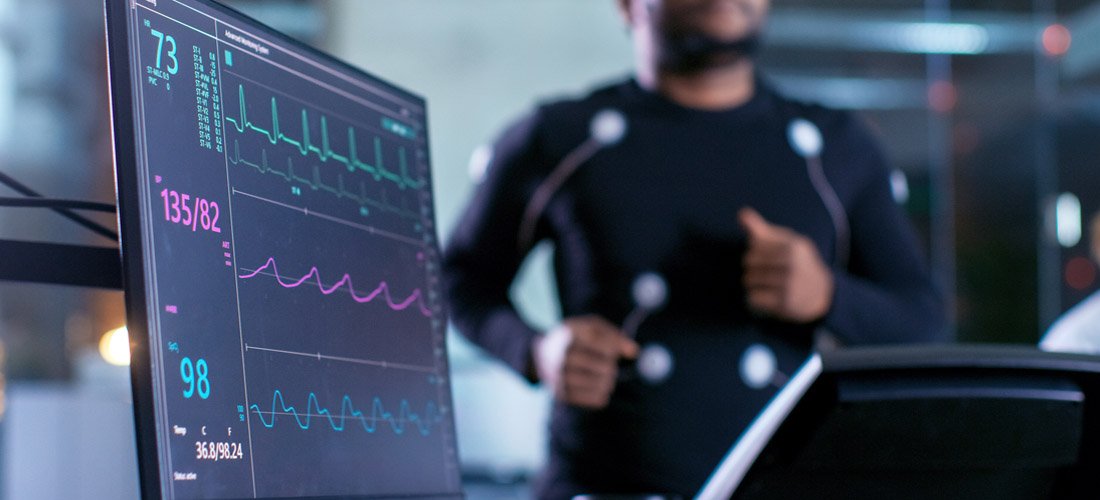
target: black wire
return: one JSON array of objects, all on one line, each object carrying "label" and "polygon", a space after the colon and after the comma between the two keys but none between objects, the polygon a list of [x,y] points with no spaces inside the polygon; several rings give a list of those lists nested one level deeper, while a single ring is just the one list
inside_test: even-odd
[{"label": "black wire", "polygon": [[[119,237],[114,231],[94,221],[72,211],[66,208],[51,207],[52,210],[91,231],[99,235],[117,242]],[[44,198],[41,194],[26,186],[6,174],[0,171],[0,183],[5,185],[19,193],[29,197],[38,198]]]},{"label": "black wire", "polygon": [[115,213],[116,209],[114,205],[97,202],[80,200],[45,198],[26,198],[0,197],[0,207],[50,208],[54,208],[78,210],[87,210],[108,213]]}]

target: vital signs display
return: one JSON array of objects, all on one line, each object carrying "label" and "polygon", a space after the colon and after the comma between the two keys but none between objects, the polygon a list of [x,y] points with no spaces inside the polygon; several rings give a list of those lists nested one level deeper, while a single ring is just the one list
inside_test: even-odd
[{"label": "vital signs display", "polygon": [[227,8],[201,0],[107,0],[118,190],[143,494],[168,498],[460,496],[445,342],[446,315],[441,302],[425,104],[421,98],[303,46]]}]

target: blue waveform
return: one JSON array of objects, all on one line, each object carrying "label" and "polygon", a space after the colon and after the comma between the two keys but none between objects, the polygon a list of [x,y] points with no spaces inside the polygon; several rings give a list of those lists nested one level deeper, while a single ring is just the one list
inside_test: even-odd
[{"label": "blue waveform", "polygon": [[322,180],[320,167],[315,164],[312,168],[312,175],[307,177],[298,175],[292,158],[287,158],[287,167],[285,171],[269,166],[266,149],[261,149],[261,159],[259,163],[241,157],[239,141],[234,140],[234,154],[228,156],[228,161],[235,165],[244,165],[256,170],[260,173],[277,176],[289,183],[296,183],[305,185],[315,191],[330,193],[336,197],[351,200],[359,204],[361,208],[371,207],[413,220],[420,220],[420,215],[403,207],[399,207],[386,201],[385,190],[379,200],[366,195],[366,185],[360,181],[358,190],[349,189],[342,175],[337,174],[335,186],[328,185]]},{"label": "blue waveform", "polygon": [[309,392],[305,411],[300,413],[294,406],[287,405],[280,390],[275,390],[272,399],[271,410],[266,419],[258,404],[251,405],[250,410],[255,413],[265,428],[273,428],[276,424],[277,415],[291,415],[299,428],[307,431],[311,426],[313,417],[323,417],[334,431],[341,432],[345,430],[348,420],[358,421],[366,432],[372,433],[376,432],[380,423],[387,423],[395,434],[402,435],[410,424],[423,436],[428,436],[431,432],[431,428],[442,420],[442,415],[433,402],[429,401],[426,405],[423,414],[413,413],[407,400],[402,400],[396,415],[386,410],[380,398],[374,397],[369,416],[355,408],[349,395],[343,395],[339,414],[335,415],[327,408],[321,406],[315,393]]},{"label": "blue waveform", "polygon": [[230,123],[240,133],[250,130],[265,136],[272,145],[283,143],[291,145],[303,156],[315,154],[322,163],[331,160],[341,163],[347,167],[349,171],[361,170],[370,174],[378,181],[386,180],[393,183],[403,190],[407,188],[419,189],[423,187],[426,181],[412,178],[408,170],[408,162],[404,147],[398,149],[400,172],[393,172],[384,167],[381,138],[375,136],[373,144],[375,152],[373,165],[359,160],[356,147],[356,130],[348,126],[348,154],[339,154],[332,150],[329,143],[329,135],[326,116],[320,117],[321,142],[319,146],[313,143],[310,136],[310,121],[308,112],[304,107],[301,111],[302,139],[293,139],[281,131],[278,104],[276,97],[271,97],[271,126],[270,130],[259,125],[248,118],[244,86],[239,84],[239,114],[237,118],[226,116],[225,120]]}]

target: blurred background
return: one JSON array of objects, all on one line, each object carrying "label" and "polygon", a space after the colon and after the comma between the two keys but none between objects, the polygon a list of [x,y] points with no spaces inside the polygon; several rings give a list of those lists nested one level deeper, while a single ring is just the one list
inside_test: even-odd
[{"label": "blurred background", "polygon": [[[788,94],[861,114],[879,136],[893,164],[895,194],[917,226],[960,341],[1034,344],[1056,317],[1098,288],[1098,269],[1088,258],[1086,222],[1100,207],[1100,2],[1069,0],[776,0],[761,64],[767,77]],[[239,0],[230,4],[283,31],[428,98],[440,234],[446,239],[480,174],[473,153],[538,100],[579,94],[601,82],[629,74],[632,58],[629,38],[612,0]],[[108,333],[124,324],[122,293],[0,281],[0,495],[4,498],[126,498],[138,495],[125,337]],[[0,170],[51,196],[114,202],[101,4],[91,0],[0,0]],[[459,445],[471,498],[526,498],[526,481],[542,462],[547,397],[453,334],[450,339]],[[0,208],[0,239],[113,245],[52,214],[39,210]],[[547,248],[540,248],[530,259],[513,295],[534,324],[550,327],[557,319]]]}]

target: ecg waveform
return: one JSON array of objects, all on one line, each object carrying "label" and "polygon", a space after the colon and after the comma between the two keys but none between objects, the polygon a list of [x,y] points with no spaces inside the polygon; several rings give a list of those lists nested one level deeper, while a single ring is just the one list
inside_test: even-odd
[{"label": "ecg waveform", "polygon": [[[364,295],[355,290],[350,275],[345,273],[340,280],[330,286],[324,285],[317,267],[312,267],[306,275],[296,279],[288,279],[280,274],[274,257],[269,257],[264,265],[258,268],[239,275],[239,279],[250,279],[262,274],[273,276],[280,285],[285,288],[296,288],[306,283],[315,284],[322,294],[330,295],[345,287],[355,302],[362,303],[371,302],[380,296],[383,297],[388,307],[395,311],[403,311],[415,304],[422,315],[430,317],[433,311],[424,303],[422,291],[416,288],[406,299],[399,301],[394,301],[388,284],[383,280],[373,291]],[[270,272],[264,273],[269,268]]]},{"label": "ecg waveform", "polygon": [[366,195],[366,186],[360,182],[358,192],[350,191],[344,181],[343,176],[337,175],[335,187],[325,184],[321,178],[320,170],[316,165],[312,169],[312,178],[296,175],[292,157],[287,159],[287,167],[285,171],[271,167],[268,163],[266,150],[261,150],[261,162],[257,163],[241,158],[239,144],[235,139],[234,144],[234,155],[228,157],[229,162],[235,165],[244,165],[252,168],[263,174],[278,176],[289,182],[294,182],[307,186],[313,190],[326,192],[338,197],[356,202],[362,207],[371,207],[409,219],[418,220],[419,216],[414,212],[402,207],[398,207],[386,201],[383,190],[383,200],[377,200]]},{"label": "ecg waveform", "polygon": [[327,408],[321,406],[315,393],[309,392],[305,410],[301,413],[293,406],[287,404],[280,390],[274,390],[270,412],[262,412],[258,404],[252,404],[249,409],[255,413],[264,427],[273,428],[276,424],[278,414],[292,416],[299,429],[306,430],[310,429],[314,418],[324,418],[334,431],[343,432],[346,428],[348,420],[358,421],[366,432],[375,434],[380,423],[386,423],[396,435],[402,435],[411,424],[422,436],[428,436],[431,432],[432,427],[442,421],[442,416],[433,402],[428,401],[422,414],[414,413],[406,400],[402,400],[397,414],[386,411],[380,398],[374,397],[369,416],[362,411],[356,409],[349,395],[343,396],[339,413],[335,415]]},{"label": "ecg waveform", "polygon": [[409,175],[405,148],[398,148],[399,172],[393,172],[385,168],[380,138],[374,137],[374,166],[358,159],[355,128],[348,127],[348,153],[344,155],[334,152],[330,146],[327,119],[323,114],[320,118],[321,142],[319,146],[312,143],[310,135],[310,123],[308,111],[303,108],[301,114],[302,139],[297,140],[281,132],[277,98],[271,97],[271,129],[266,129],[249,120],[247,114],[247,103],[243,85],[239,85],[240,112],[237,118],[226,116],[225,120],[233,124],[236,130],[241,133],[250,130],[265,135],[271,144],[286,143],[296,148],[304,157],[314,153],[323,162],[333,160],[346,166],[349,172],[360,170],[367,172],[377,181],[385,180],[393,183],[402,189],[421,189],[426,183],[421,179],[414,179]]}]

